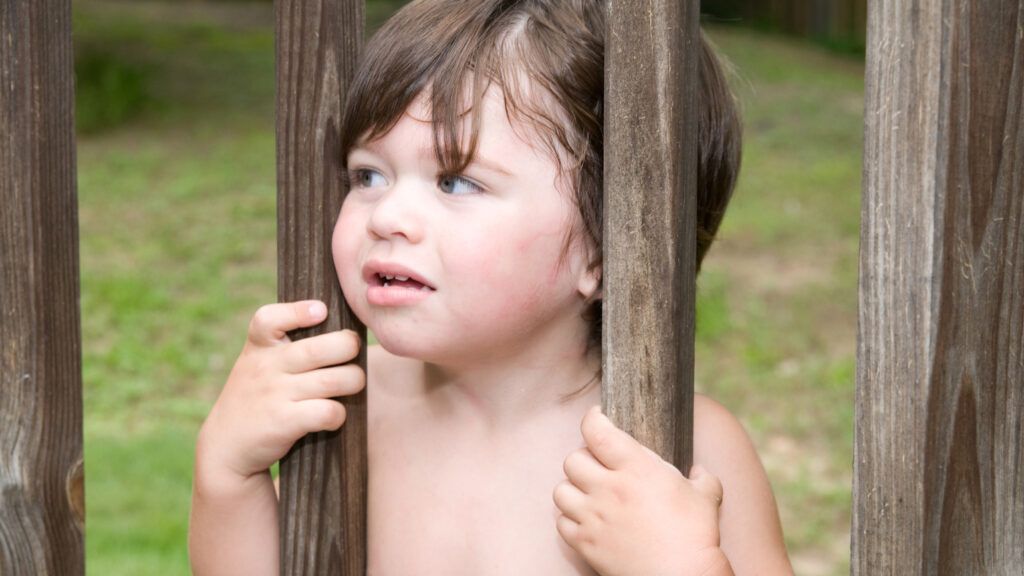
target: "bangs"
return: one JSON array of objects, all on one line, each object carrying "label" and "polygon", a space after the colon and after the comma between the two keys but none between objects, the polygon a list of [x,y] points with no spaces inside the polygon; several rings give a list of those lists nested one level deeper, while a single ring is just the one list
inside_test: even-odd
[{"label": "bangs", "polygon": [[479,141],[481,101],[493,84],[503,91],[506,115],[514,131],[527,142],[538,140],[556,163],[560,174],[564,171],[566,157],[571,158],[570,166],[577,169],[584,159],[586,143],[573,138],[572,120],[559,102],[557,86],[547,62],[562,57],[563,48],[548,45],[538,35],[538,21],[527,8],[542,9],[541,3],[449,0],[445,2],[413,2],[399,11],[376,33],[367,46],[349,92],[342,123],[341,161],[345,165],[349,153],[355,146],[377,139],[390,131],[421,94],[429,104],[436,161],[445,173],[461,173],[473,160]]}]

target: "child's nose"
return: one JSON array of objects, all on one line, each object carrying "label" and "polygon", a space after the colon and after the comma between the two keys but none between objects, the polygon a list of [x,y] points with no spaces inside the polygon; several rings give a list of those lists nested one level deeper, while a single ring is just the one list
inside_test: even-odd
[{"label": "child's nose", "polygon": [[392,239],[400,237],[411,243],[417,243],[422,239],[423,233],[422,219],[418,213],[416,197],[417,191],[414,184],[403,184],[399,183],[383,193],[371,211],[367,224],[367,230],[370,235],[384,239]]}]

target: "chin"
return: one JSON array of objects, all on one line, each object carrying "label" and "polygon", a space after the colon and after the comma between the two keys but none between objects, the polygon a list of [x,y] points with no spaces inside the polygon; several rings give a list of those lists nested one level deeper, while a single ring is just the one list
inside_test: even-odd
[{"label": "chin", "polygon": [[422,359],[424,355],[429,355],[429,346],[426,346],[422,335],[407,333],[398,333],[380,325],[374,326],[368,325],[368,327],[373,333],[378,343],[388,352],[393,355],[411,358]]},{"label": "chin", "polygon": [[413,359],[432,364],[449,364],[456,363],[463,350],[459,345],[452,343],[440,342],[435,339],[424,338],[422,334],[413,334],[405,333],[397,334],[381,328],[381,331],[373,330],[378,343],[389,353],[393,355]]}]

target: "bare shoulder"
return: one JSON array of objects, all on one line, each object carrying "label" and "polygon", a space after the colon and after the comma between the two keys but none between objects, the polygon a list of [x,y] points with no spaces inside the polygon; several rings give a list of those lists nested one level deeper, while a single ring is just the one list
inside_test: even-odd
[{"label": "bare shoulder", "polygon": [[694,460],[709,470],[752,465],[751,459],[757,459],[756,452],[750,439],[742,424],[725,406],[709,397],[701,394],[694,394]]},{"label": "bare shoulder", "polygon": [[721,547],[730,560],[737,575],[747,574],[790,575],[792,571],[785,548],[777,506],[767,476],[753,443],[740,421],[723,405],[704,395],[694,394],[694,463],[699,464],[722,482],[724,496],[720,514]]}]

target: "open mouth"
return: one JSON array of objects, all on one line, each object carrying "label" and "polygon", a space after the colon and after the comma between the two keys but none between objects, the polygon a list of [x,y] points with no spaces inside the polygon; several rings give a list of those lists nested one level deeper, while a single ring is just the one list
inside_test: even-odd
[{"label": "open mouth", "polygon": [[432,291],[433,289],[409,277],[398,275],[391,275],[378,273],[373,276],[377,286],[390,287],[400,287],[413,290]]}]

